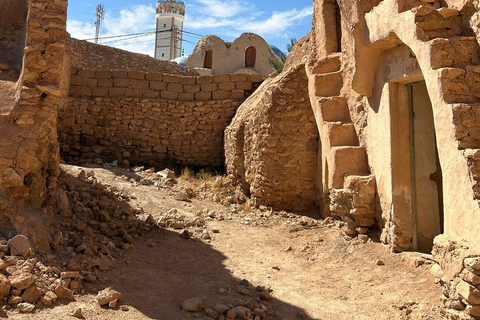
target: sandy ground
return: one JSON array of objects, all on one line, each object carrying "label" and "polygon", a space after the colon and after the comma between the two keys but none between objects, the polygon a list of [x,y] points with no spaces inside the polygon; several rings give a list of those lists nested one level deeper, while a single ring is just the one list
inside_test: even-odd
[{"label": "sandy ground", "polygon": [[[190,202],[176,201],[171,191],[151,186],[136,185],[119,177],[123,174],[136,175],[119,168],[96,168],[96,178],[104,185],[115,185],[120,190],[137,198],[129,203],[133,207],[143,207],[146,213],[156,217],[174,207],[186,215],[194,216],[197,211],[207,208],[234,218],[221,221],[215,219],[207,222],[206,228],[211,236],[210,242],[188,240],[180,237],[181,230],[158,228],[135,240],[133,249],[129,250],[125,258],[117,261],[115,270],[105,273],[105,282],[87,287],[75,302],[39,310],[33,315],[22,315],[15,311],[8,311],[9,319],[74,319],[70,314],[80,306],[86,319],[178,319],[203,318],[203,314],[187,314],[180,307],[183,300],[195,297],[201,298],[206,308],[211,308],[217,303],[233,303],[244,297],[235,291],[236,286],[243,278],[255,285],[271,287],[273,299],[263,303],[268,310],[268,319],[323,319],[327,320],[368,319],[441,319],[440,287],[430,273],[430,261],[416,268],[414,262],[421,254],[411,253],[395,254],[377,241],[375,234],[365,243],[357,239],[346,239],[337,227],[320,222],[316,226],[303,227],[298,223],[303,217],[290,215],[284,217],[271,213],[235,216],[229,208],[216,203],[194,199]],[[122,304],[128,306],[128,311],[100,308],[95,301],[95,291],[110,286],[124,294]],[[63,165],[64,170],[76,175],[83,168]],[[218,293],[220,288],[226,289],[226,293]],[[385,265],[376,265],[379,258]],[[213,233],[214,227],[220,233]]]}]

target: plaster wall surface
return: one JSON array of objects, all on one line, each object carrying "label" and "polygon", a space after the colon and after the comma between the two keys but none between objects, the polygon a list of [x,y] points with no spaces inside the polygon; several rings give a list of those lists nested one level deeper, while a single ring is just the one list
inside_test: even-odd
[{"label": "plaster wall surface", "polygon": [[[211,74],[228,73],[255,73],[260,74],[266,77],[275,70],[269,63],[269,59],[278,60],[278,58],[273,52],[263,38],[253,33],[244,33],[232,43],[227,43],[216,36],[212,35],[205,36],[198,42],[189,58],[187,62],[187,67],[192,68],[204,68],[205,51],[213,51]],[[251,46],[255,47],[257,53],[255,66],[251,68],[245,68],[245,55],[246,49]]]}]

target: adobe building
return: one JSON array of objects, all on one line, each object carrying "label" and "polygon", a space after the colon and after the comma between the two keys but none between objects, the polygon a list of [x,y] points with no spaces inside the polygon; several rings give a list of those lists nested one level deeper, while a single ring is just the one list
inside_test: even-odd
[{"label": "adobe building", "polygon": [[226,164],[228,173],[234,175],[255,204],[269,205],[278,209],[319,210],[324,217],[331,216],[341,218],[345,223],[345,233],[351,236],[379,227],[382,243],[391,244],[394,251],[413,250],[433,253],[433,258],[438,261],[447,304],[465,310],[469,317],[480,317],[480,295],[478,278],[480,267],[480,236],[479,179],[480,139],[479,104],[480,94],[478,9],[476,2],[456,1],[420,1],[386,0],[382,1],[314,0],[313,31],[299,42],[289,56],[284,72],[274,79],[269,79],[242,105],[225,133]]},{"label": "adobe building", "polygon": [[275,54],[265,40],[258,35],[253,33],[244,33],[233,42],[226,42],[214,35],[207,35],[200,39],[187,61],[187,67],[197,70],[203,74],[245,73],[248,74],[260,74],[266,77],[270,74],[275,71],[269,62],[269,60],[279,61],[279,57]]}]

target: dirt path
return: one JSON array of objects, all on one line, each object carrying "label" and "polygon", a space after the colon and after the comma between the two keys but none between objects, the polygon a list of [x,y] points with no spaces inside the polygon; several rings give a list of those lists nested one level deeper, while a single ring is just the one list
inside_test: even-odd
[{"label": "dirt path", "polygon": [[[415,268],[414,260],[420,257],[414,253],[393,254],[384,246],[374,241],[347,240],[332,223],[305,224],[300,216],[266,212],[235,216],[232,209],[212,202],[195,200],[188,202],[174,200],[170,191],[129,182],[122,174],[137,175],[120,170],[94,169],[97,179],[105,185],[112,185],[136,198],[130,205],[143,207],[146,213],[160,219],[161,213],[176,207],[184,215],[195,216],[196,212],[206,209],[216,213],[217,218],[208,219],[206,229],[211,238],[207,241],[188,240],[180,237],[182,230],[159,228],[134,241],[134,246],[123,260],[118,260],[115,270],[105,274],[105,282],[90,288],[74,302],[51,309],[38,310],[34,315],[35,319],[66,319],[75,308],[82,307],[85,319],[186,319],[203,318],[203,314],[188,314],[180,309],[183,300],[195,297],[201,298],[206,308],[212,308],[218,303],[237,305],[239,299],[249,298],[235,291],[239,283],[244,278],[254,286],[271,287],[273,300],[261,301],[267,309],[268,319],[322,319],[326,320],[361,319],[440,319],[440,288],[429,271],[432,266],[427,263]],[[128,305],[128,311],[102,309],[97,306],[90,292],[110,286],[124,294],[123,304]],[[32,319],[32,315],[21,315],[15,312],[8,312],[11,319]],[[63,167],[71,173],[78,173],[82,168],[70,166]],[[377,265],[379,259],[385,265]],[[217,219],[224,214],[225,220]]]}]

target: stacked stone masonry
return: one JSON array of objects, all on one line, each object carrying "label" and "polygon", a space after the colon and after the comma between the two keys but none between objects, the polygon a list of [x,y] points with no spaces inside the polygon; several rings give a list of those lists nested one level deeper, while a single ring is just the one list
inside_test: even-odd
[{"label": "stacked stone masonry", "polygon": [[63,156],[70,159],[78,158],[101,159],[108,162],[116,160],[127,160],[131,163],[157,164],[165,160],[171,160],[185,165],[222,167],[223,161],[223,131],[230,122],[238,107],[259,85],[263,80],[262,75],[228,74],[196,77],[134,71],[92,70],[72,68],[69,94],[66,105],[59,109],[59,139]]},{"label": "stacked stone masonry", "polygon": [[1,48],[16,48],[13,60],[9,52],[0,51],[0,58],[11,67],[21,71],[20,78],[2,80],[2,101],[0,109],[0,230],[3,237],[12,232],[22,233],[30,238],[39,249],[49,249],[47,227],[53,214],[53,203],[58,173],[58,152],[56,108],[60,98],[60,86],[64,55],[64,47],[66,35],[66,20],[67,0],[30,0],[22,1],[28,5],[23,6],[20,1],[1,1],[2,7],[1,24],[11,18],[16,22],[14,44]]}]

